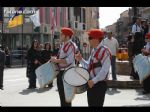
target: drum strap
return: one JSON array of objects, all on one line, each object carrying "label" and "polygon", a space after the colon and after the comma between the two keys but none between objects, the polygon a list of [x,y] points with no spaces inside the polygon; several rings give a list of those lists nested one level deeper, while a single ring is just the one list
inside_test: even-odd
[{"label": "drum strap", "polygon": [[[75,55],[75,47],[73,43],[71,42],[66,44],[65,45],[63,49],[64,53],[67,53],[70,47],[73,46],[73,51]],[[59,66],[57,63],[59,70],[62,68],[66,68],[70,66],[73,62],[72,63],[65,66]],[[62,58],[60,59],[65,59],[70,55],[68,55]],[[58,59],[60,54],[60,49],[57,56]]]},{"label": "drum strap", "polygon": [[[73,51],[75,54],[75,47],[72,42],[68,43],[64,46],[63,50],[65,54],[66,53],[67,53],[69,48],[72,46],[73,46]],[[70,45],[69,46],[69,44],[70,44]]]},{"label": "drum strap", "polygon": [[[109,49],[105,48],[106,47],[101,46],[96,52],[94,56],[98,61],[97,63],[93,63],[93,62],[92,58],[90,61],[90,65],[88,69],[90,73],[91,69],[95,77],[96,75],[94,69],[98,67],[102,67],[102,66],[101,62],[103,58],[106,51],[107,50],[108,51],[110,55],[110,60],[111,58],[112,57],[110,52]],[[102,47],[104,48],[104,49],[100,58],[98,58],[99,53]],[[105,79],[107,78],[108,74],[107,75]]]}]

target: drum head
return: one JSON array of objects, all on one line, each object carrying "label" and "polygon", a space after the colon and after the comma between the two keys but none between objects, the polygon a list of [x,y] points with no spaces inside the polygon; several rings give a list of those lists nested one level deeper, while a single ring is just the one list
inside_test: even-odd
[{"label": "drum head", "polygon": [[89,79],[89,72],[85,69],[81,67],[73,67],[69,69],[64,73],[64,81],[69,84],[73,86],[80,86],[86,84]]},{"label": "drum head", "polygon": [[149,64],[150,62],[150,56],[147,56],[148,60]]}]

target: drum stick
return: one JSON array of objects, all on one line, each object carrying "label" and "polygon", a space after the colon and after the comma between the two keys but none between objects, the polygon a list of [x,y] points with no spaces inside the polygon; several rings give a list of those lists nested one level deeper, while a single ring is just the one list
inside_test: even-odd
[{"label": "drum stick", "polygon": [[89,81],[83,76],[81,76],[83,75],[79,73],[76,69],[75,67],[75,70],[84,80]]}]

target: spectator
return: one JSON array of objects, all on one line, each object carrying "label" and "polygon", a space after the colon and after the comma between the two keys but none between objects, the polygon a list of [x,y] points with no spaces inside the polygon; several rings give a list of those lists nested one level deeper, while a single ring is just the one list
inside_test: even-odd
[{"label": "spectator", "polygon": [[5,63],[6,67],[11,67],[10,64],[10,52],[8,47],[5,48],[6,59]]},{"label": "spectator", "polygon": [[0,89],[3,90],[3,75],[4,71],[5,59],[6,56],[4,51],[1,49],[2,46],[0,45]]},{"label": "spectator", "polygon": [[[133,56],[134,59],[134,55],[135,56],[141,53],[141,49],[142,49],[144,45],[143,38],[143,30],[141,24],[141,19],[142,18],[138,17],[137,16],[135,24],[132,26],[132,30],[133,40],[133,50],[132,48]],[[133,62],[132,65],[131,75],[133,76],[133,79],[139,79],[138,73],[136,72],[135,71],[133,66]]]},{"label": "spectator", "polygon": [[104,40],[103,38],[102,44],[107,47],[108,47],[112,55],[111,63],[112,77],[113,80],[117,80],[116,73],[116,56],[118,49],[119,45],[117,39],[116,39],[112,36],[112,32],[110,31],[107,32],[107,36]]},{"label": "spectator", "polygon": [[31,47],[28,51],[27,56],[27,76],[29,79],[29,85],[28,89],[31,89],[36,88],[36,76],[35,72],[36,68],[40,65],[40,52],[38,48],[39,48],[39,44],[37,40],[34,40],[32,43]]},{"label": "spectator", "polygon": [[[132,66],[133,68],[132,64],[133,52],[132,53],[133,46],[133,42],[132,35],[131,33],[128,37],[127,46],[128,46],[128,50],[129,62],[130,67],[133,69]],[[131,70],[130,72],[130,76],[132,77]]]},{"label": "spectator", "polygon": [[[47,62],[51,59],[52,51],[51,50],[51,46],[49,42],[46,42],[44,46],[44,48],[41,53],[41,63],[43,64]],[[53,86],[53,83],[52,83],[47,86],[50,88],[54,87]]]}]

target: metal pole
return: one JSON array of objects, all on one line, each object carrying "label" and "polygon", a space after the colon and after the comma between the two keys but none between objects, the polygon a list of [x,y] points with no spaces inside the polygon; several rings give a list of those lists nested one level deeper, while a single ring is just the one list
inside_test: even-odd
[{"label": "metal pole", "polygon": [[[23,66],[23,59],[24,61],[23,57],[24,58],[23,54],[24,56],[23,49],[23,23],[22,26],[22,68]],[[23,17],[23,19],[24,19],[24,18]]]},{"label": "metal pole", "polygon": [[4,17],[4,8],[2,6],[2,19],[3,17],[2,22],[2,26],[1,39],[2,48],[4,51],[4,47],[3,36],[3,23],[4,19],[3,21]]}]

